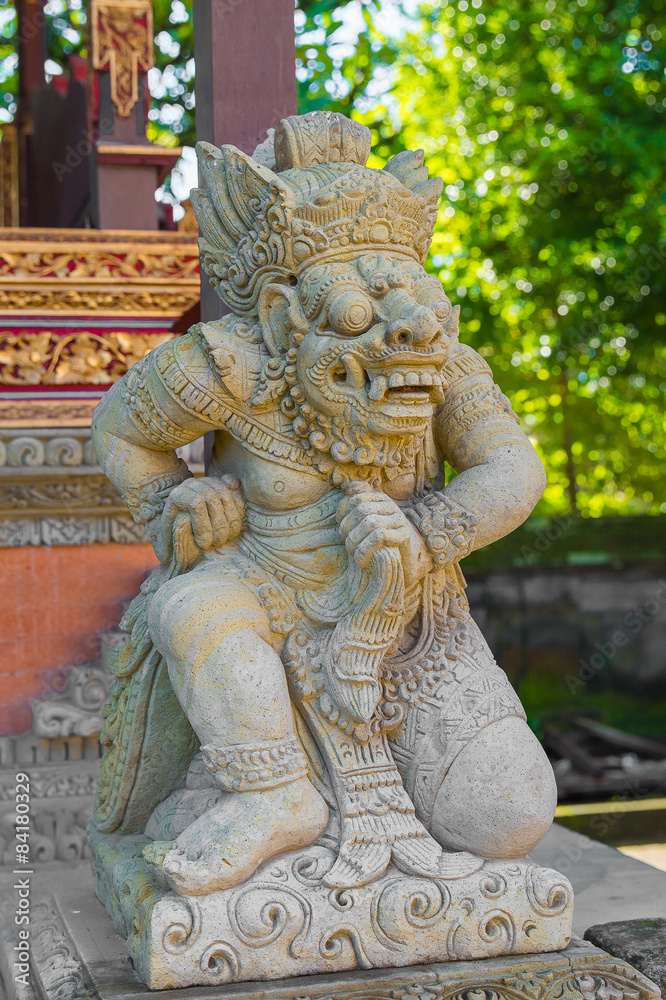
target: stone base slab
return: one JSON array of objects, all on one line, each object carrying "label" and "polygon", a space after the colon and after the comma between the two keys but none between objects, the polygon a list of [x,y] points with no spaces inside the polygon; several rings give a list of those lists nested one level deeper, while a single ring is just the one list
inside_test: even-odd
[{"label": "stone base slab", "polygon": [[155,882],[155,874],[140,855],[147,842],[146,837],[102,835],[91,830],[91,846],[95,862],[98,895],[109,911],[120,934],[125,937],[136,968],[145,983],[154,989],[272,980],[296,976],[494,957],[499,955],[557,951],[570,941],[574,893],[566,877],[528,861],[486,861],[480,871],[464,878],[446,881],[406,875],[392,867],[376,882],[353,889],[330,889],[322,881],[336,859],[334,851],[321,845],[286,853],[266,863],[242,886],[197,897],[184,897]]},{"label": "stone base slab", "polygon": [[[377,969],[283,979],[278,982],[217,985],[157,992],[167,1000],[659,1000],[659,990],[637,970],[576,938],[564,950],[548,954],[498,957],[479,961],[461,961],[393,969]],[[31,916],[31,952],[29,985],[16,984],[10,974],[17,928],[13,925],[13,906],[7,906],[1,941],[0,963],[8,1000],[141,1000],[158,996],[142,983],[127,956],[124,942],[114,930],[111,920],[90,890],[78,891],[62,874],[63,891],[34,905]]]}]

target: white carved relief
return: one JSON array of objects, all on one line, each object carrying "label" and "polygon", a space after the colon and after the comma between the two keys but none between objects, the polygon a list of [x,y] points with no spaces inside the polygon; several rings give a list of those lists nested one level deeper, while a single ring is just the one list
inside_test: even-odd
[{"label": "white carved relief", "polygon": [[[101,472],[90,438],[90,428],[64,429],[58,428],[35,428],[28,431],[0,427],[0,547],[31,545],[81,545],[105,543],[135,544],[147,541],[143,527],[132,521],[117,490]],[[179,448],[197,475],[203,471],[203,439]]]}]

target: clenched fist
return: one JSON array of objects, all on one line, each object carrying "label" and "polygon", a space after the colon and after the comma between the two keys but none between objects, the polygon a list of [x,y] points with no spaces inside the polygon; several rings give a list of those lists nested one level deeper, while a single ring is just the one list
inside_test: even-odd
[{"label": "clenched fist", "polygon": [[147,532],[160,562],[167,563],[174,556],[181,570],[192,565],[204,551],[217,549],[234,540],[241,534],[245,512],[245,505],[240,482],[234,476],[226,475],[219,478],[206,477],[198,479],[189,479],[174,488],[168,496],[162,513],[147,525]]},{"label": "clenched fist", "polygon": [[347,494],[340,503],[337,513],[341,536],[348,552],[360,568],[365,568],[370,562],[374,553],[386,545],[399,548],[403,563],[406,584],[422,578],[430,567],[430,558],[423,540],[395,501],[364,483],[356,482],[347,487]]}]

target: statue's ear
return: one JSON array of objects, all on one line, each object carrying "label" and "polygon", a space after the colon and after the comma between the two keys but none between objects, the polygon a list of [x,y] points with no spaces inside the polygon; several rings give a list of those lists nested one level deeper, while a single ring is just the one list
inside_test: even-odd
[{"label": "statue's ear", "polygon": [[271,283],[262,290],[259,301],[259,316],[264,341],[269,352],[276,357],[282,357],[293,344],[293,333],[300,334],[300,339],[308,332],[309,325],[305,316],[296,290],[292,287],[275,283]]}]

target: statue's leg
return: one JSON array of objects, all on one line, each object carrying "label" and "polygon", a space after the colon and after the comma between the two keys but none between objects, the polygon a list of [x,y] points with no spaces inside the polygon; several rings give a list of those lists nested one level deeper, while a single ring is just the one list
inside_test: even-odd
[{"label": "statue's leg", "polygon": [[430,833],[447,849],[464,848],[486,858],[523,858],[542,839],[552,822],[557,802],[557,791],[551,765],[543,749],[525,721],[514,716],[497,720],[484,728],[465,745],[451,765],[436,795],[430,823]]},{"label": "statue's leg", "polygon": [[454,659],[444,663],[440,681],[428,690],[428,697],[409,708],[403,729],[392,744],[395,757],[419,817],[435,839],[447,850],[466,850],[486,858],[523,858],[542,838],[552,823],[557,799],[554,773],[545,752],[528,726],[520,702],[472,618],[467,619]]},{"label": "statue's leg", "polygon": [[152,640],[165,658],[173,687],[202,745],[203,757],[223,791],[220,801],[185,829],[162,860],[162,870],[175,889],[183,894],[197,895],[240,884],[264,861],[278,853],[312,844],[327,826],[328,809],[307,778],[305,758],[293,728],[292,713],[283,665],[270,643],[270,632],[265,612],[249,589],[225,577],[214,563],[207,570],[192,572],[163,585],[153,602],[149,622]]}]

